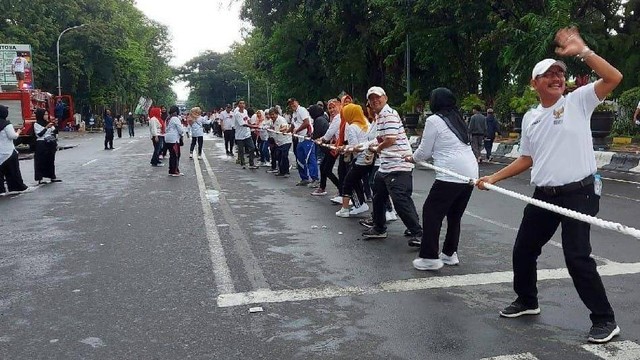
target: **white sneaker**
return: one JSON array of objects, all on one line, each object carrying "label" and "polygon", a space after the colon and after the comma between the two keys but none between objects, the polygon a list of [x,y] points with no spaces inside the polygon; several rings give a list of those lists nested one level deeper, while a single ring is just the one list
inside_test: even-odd
[{"label": "white sneaker", "polygon": [[395,211],[388,211],[385,213],[385,217],[387,222],[396,221],[397,219],[397,215]]},{"label": "white sneaker", "polygon": [[455,252],[450,256],[445,255],[447,254],[441,253],[440,252],[439,257],[443,264],[452,266],[460,264],[459,263],[459,259],[457,255],[457,252]]},{"label": "white sneaker", "polygon": [[423,271],[433,271],[441,269],[443,267],[443,263],[442,260],[438,259],[429,259],[421,258],[417,258],[413,260],[413,265],[415,269]]},{"label": "white sneaker", "polygon": [[369,207],[366,203],[362,203],[360,207],[354,207],[349,213],[349,215],[356,215],[369,211]]},{"label": "white sneaker", "polygon": [[350,216],[350,210],[347,208],[341,208],[337,213],[336,211],[336,216],[340,217],[347,218]]},{"label": "white sneaker", "polygon": [[331,202],[337,204],[342,204],[342,196],[337,196],[335,197],[330,199]]}]

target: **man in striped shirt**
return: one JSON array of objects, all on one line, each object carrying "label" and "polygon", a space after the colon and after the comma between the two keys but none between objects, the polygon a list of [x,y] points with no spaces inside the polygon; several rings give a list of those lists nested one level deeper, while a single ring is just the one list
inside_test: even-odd
[{"label": "man in striped shirt", "polygon": [[403,157],[412,153],[402,122],[397,112],[387,104],[388,99],[384,90],[380,87],[373,86],[367,91],[367,98],[371,107],[376,114],[377,138],[374,143],[370,145],[370,150],[377,152],[380,159],[380,166],[375,176],[373,188],[373,218],[374,226],[363,233],[363,238],[386,238],[386,199],[390,196],[393,202],[396,212],[407,228],[405,235],[410,235],[409,246],[420,246],[420,241],[422,234],[422,230],[416,208],[412,198],[412,176],[413,164],[403,161]]}]

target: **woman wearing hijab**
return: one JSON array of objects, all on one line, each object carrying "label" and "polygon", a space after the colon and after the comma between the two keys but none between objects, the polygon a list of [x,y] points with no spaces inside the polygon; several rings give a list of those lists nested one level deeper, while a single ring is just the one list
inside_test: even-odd
[{"label": "woman wearing hijab", "polygon": [[0,194],[5,193],[5,188],[4,183],[6,180],[8,191],[10,192],[27,190],[28,188],[23,181],[19,165],[18,154],[15,149],[13,141],[20,135],[21,130],[15,131],[11,122],[7,120],[9,112],[6,106],[0,104]]},{"label": "woman wearing hijab", "polygon": [[152,107],[149,112],[150,117],[149,122],[149,127],[150,135],[153,146],[153,154],[150,163],[151,165],[156,167],[163,166],[162,162],[159,160],[159,156],[163,146],[164,146],[163,137],[160,136],[161,132],[161,112],[160,108],[156,107]]},{"label": "woman wearing hijab", "polygon": [[55,121],[48,122],[45,118],[46,110],[40,108],[35,111],[36,119],[34,126],[34,130],[36,137],[36,148],[34,156],[34,177],[38,184],[43,184],[42,178],[49,178],[51,182],[61,182],[62,180],[56,178],[55,171],[55,156],[57,149],[57,135],[58,131],[55,125]]},{"label": "woman wearing hijab", "polygon": [[171,106],[169,111],[170,117],[167,121],[165,139],[165,148],[170,152],[169,169],[169,175],[176,177],[184,174],[179,171],[180,147],[180,139],[185,132],[179,117],[179,110],[177,106]]},{"label": "woman wearing hijab", "polygon": [[[435,181],[423,206],[422,218],[423,224],[423,232],[419,255],[413,262],[414,269],[423,270],[438,270],[444,265],[458,265],[459,261],[457,253],[460,234],[460,221],[470,198],[473,188],[469,183],[442,173],[437,172]],[[430,106],[433,114],[426,119],[424,130],[419,147],[412,156],[407,156],[405,160],[411,162],[424,161],[432,157],[435,166],[447,169],[470,178],[478,178],[478,164],[471,148],[466,125],[457,106],[456,99],[452,92],[445,88],[438,88],[432,91],[430,99]],[[440,230],[445,216],[447,217],[447,231],[442,252],[438,255]]]},{"label": "woman wearing hijab", "polygon": [[[368,178],[369,171],[371,170],[371,163],[366,164],[365,155],[362,149],[358,150],[358,145],[367,143],[368,139],[369,127],[370,126],[361,106],[353,104],[348,104],[342,110],[341,116],[344,122],[348,124],[346,128],[346,138],[349,144],[349,147],[343,147],[343,152],[352,154],[352,164],[345,177],[343,185],[343,190],[342,207],[335,215],[339,217],[347,217],[365,212],[369,210],[369,208],[365,201],[365,197],[363,189],[363,180]],[[350,210],[349,205],[350,200],[353,204],[354,208]]]}]

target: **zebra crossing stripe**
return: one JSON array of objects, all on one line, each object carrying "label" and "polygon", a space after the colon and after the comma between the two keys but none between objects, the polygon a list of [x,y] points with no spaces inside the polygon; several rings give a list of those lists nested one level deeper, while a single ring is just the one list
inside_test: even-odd
[{"label": "zebra crossing stripe", "polygon": [[583,345],[582,348],[600,358],[606,360],[640,360],[640,345],[631,341],[626,340],[624,341],[617,341],[599,345]]},{"label": "zebra crossing stripe", "polygon": [[528,352],[526,353],[517,354],[511,355],[505,355],[480,359],[483,360],[537,360],[539,359],[532,354]]}]

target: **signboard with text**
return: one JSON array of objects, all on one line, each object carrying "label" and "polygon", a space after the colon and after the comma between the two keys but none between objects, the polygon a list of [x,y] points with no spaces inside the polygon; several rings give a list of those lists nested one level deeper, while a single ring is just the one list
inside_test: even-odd
[{"label": "signboard with text", "polygon": [[17,86],[18,82],[15,75],[12,70],[12,64],[17,57],[21,57],[26,60],[24,86],[25,89],[33,89],[33,76],[32,57],[31,46],[26,44],[0,44],[0,86],[10,85]]}]

